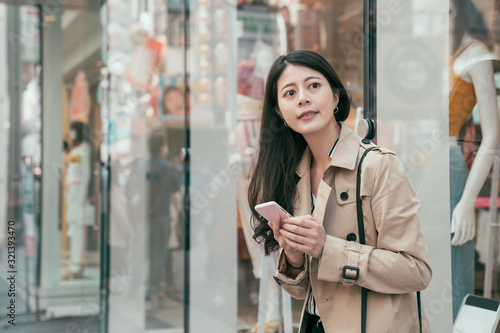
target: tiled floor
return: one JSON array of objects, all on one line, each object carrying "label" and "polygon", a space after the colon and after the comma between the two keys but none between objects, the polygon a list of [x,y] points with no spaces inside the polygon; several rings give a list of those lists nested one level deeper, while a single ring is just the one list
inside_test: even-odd
[{"label": "tiled floor", "polygon": [[[145,303],[140,306],[137,301],[144,302],[140,297],[122,306],[115,304],[115,309],[119,314],[124,325],[137,325],[145,328],[147,332],[162,333],[183,333],[184,321],[184,313],[183,290],[171,293],[167,293],[165,298],[161,302]],[[48,320],[44,320],[43,316],[37,320],[35,314],[23,315],[26,311],[26,306],[21,299],[16,299],[16,326],[8,325],[5,313],[0,318],[0,332],[13,333],[64,333],[68,332],[95,333],[99,332],[100,318],[96,316],[71,317],[69,312],[66,317]],[[251,333],[257,322],[258,309],[254,299],[250,297],[250,284],[257,285],[251,281],[247,278],[238,282],[239,287],[237,308],[238,318],[237,324],[239,333]],[[6,296],[9,290],[4,277],[0,277],[0,309],[6,309],[10,301]],[[476,268],[476,294],[482,295],[484,268],[479,264]],[[301,301],[292,300],[292,304],[294,324],[296,333],[301,307]],[[182,270],[180,262],[182,258],[179,253],[174,261],[176,265],[176,284],[182,286],[182,275],[177,273]],[[495,285],[493,298],[499,298],[498,279],[500,272],[495,271]],[[97,277],[97,271],[89,270],[87,278]],[[136,308],[147,308],[145,312],[137,313]],[[244,272],[238,276],[245,276]],[[496,332],[500,333],[500,326]],[[141,291],[136,293],[142,295]],[[66,283],[71,284],[72,280]],[[113,330],[118,332],[122,330]],[[130,304],[138,306],[130,306]]]},{"label": "tiled floor", "polygon": [[[146,302],[136,296],[130,296],[118,297],[111,308],[115,313],[114,321],[129,327],[134,326],[133,332],[143,331],[144,327],[148,332],[161,333],[174,333],[183,331],[184,323],[184,314],[183,289],[176,292],[168,293],[162,301]],[[60,318],[54,318],[46,320],[44,315],[39,319],[33,314],[26,316],[20,314],[26,312],[26,307],[19,303],[16,326],[9,326],[4,316],[0,317],[0,332],[19,333],[52,333],[73,332],[90,333],[99,332],[100,318],[95,316],[72,317],[71,307],[51,308],[54,316],[64,316]],[[258,292],[258,280],[248,281],[248,273],[242,272],[241,276],[247,276],[245,280],[239,281],[239,288],[237,309],[238,317],[237,325],[239,333],[251,333],[257,322],[258,309],[255,298],[250,296],[250,290]],[[182,274],[182,253],[178,252],[174,258],[176,285],[182,287],[183,283]],[[85,270],[84,279],[90,282],[98,278],[99,270],[95,268],[89,268]],[[297,324],[301,305],[301,301],[295,301],[293,306],[294,318]],[[7,286],[4,279],[0,277],[0,295],[7,295]],[[66,287],[71,287],[71,285],[81,283],[81,281],[71,279],[61,282]],[[8,297],[0,297],[0,309],[5,309],[9,301]],[[136,309],[143,309],[146,308],[146,312],[138,313]],[[121,331],[117,326],[113,326],[114,331]],[[143,294],[139,290],[132,294]],[[248,288],[251,283],[255,288]],[[235,306],[229,304],[225,306]]]}]

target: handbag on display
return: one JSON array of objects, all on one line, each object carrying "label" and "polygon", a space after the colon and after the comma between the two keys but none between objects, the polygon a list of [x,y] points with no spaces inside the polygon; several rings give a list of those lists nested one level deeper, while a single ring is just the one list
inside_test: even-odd
[{"label": "handbag on display", "polygon": [[[365,244],[364,222],[363,218],[362,203],[360,193],[361,169],[362,163],[366,155],[373,149],[378,147],[371,147],[366,149],[361,158],[359,164],[357,172],[356,185],[356,205],[359,237],[360,244]],[[362,298],[361,325],[361,332],[366,333],[366,327],[367,305],[367,289],[362,287]],[[422,333],[422,321],[421,308],[420,291],[418,291],[417,294],[418,311],[419,323],[419,332]]]}]

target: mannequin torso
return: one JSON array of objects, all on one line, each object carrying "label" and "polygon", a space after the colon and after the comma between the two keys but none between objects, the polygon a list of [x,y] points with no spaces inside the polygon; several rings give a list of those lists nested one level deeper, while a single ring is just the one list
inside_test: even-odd
[{"label": "mannequin torso", "polygon": [[[496,91],[493,77],[492,56],[485,44],[476,42],[468,36],[464,36],[460,49],[467,48],[455,58],[452,64],[453,71],[463,80],[473,84],[478,107],[482,134],[482,141],[469,174],[462,197],[453,211],[451,226],[451,231],[454,235],[451,245],[461,245],[475,237],[475,217],[474,212],[476,199],[489,173],[500,139],[500,121],[497,104]],[[456,138],[452,138],[452,142],[456,142]]]}]

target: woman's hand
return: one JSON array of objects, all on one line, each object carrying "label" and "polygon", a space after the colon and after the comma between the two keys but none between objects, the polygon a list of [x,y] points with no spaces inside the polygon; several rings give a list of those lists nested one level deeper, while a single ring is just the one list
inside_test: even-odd
[{"label": "woman's hand", "polygon": [[[308,215],[308,216],[295,217],[287,218],[283,220],[282,228],[278,228],[278,232],[282,238],[282,241],[288,246],[285,249],[288,257],[290,250],[292,250],[307,254],[318,259],[322,254],[326,238],[326,233],[322,224],[321,224],[312,216]],[[273,230],[275,233],[276,238],[276,231],[274,227]],[[281,242],[277,239],[280,244],[281,247]]]},{"label": "woman's hand", "polygon": [[304,252],[298,250],[293,248],[286,239],[286,237],[282,234],[280,230],[282,230],[280,225],[281,223],[281,217],[277,214],[275,218],[273,223],[268,222],[269,226],[273,229],[274,237],[279,244],[281,248],[285,249],[285,255],[289,264],[293,266],[298,267],[302,266],[304,261]]}]

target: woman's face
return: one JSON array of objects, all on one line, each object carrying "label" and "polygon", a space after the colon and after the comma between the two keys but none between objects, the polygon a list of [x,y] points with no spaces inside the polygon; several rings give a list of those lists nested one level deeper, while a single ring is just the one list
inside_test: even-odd
[{"label": "woman's face", "polygon": [[334,114],[334,110],[340,100],[338,94],[333,92],[327,79],[319,72],[304,66],[288,65],[282,73],[277,82],[277,97],[279,109],[278,113],[282,116],[290,128],[296,132],[305,135],[317,133],[330,130],[335,123]]},{"label": "woman's face", "polygon": [[183,95],[180,91],[176,90],[172,90],[164,96],[164,98],[163,102],[166,110],[167,110],[169,114],[176,116],[183,116],[184,114],[185,107],[184,106],[184,97]]}]

